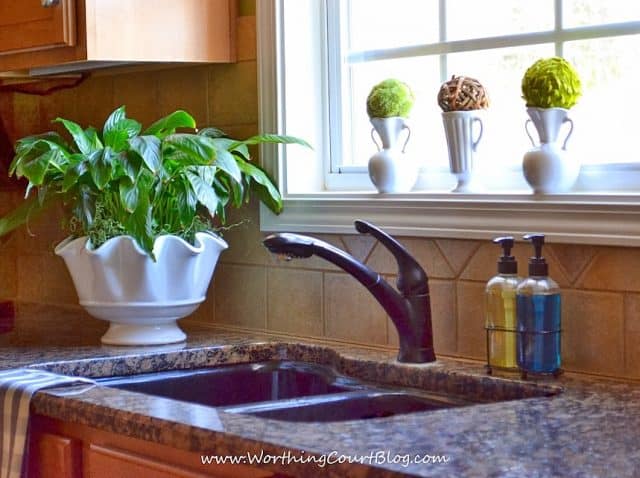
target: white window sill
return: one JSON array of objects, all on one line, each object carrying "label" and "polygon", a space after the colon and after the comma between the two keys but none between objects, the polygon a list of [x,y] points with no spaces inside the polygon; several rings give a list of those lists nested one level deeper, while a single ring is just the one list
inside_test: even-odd
[{"label": "white window sill", "polygon": [[365,192],[304,194],[286,196],[284,211],[278,216],[261,207],[261,230],[270,232],[337,233],[356,233],[352,223],[356,218],[373,222],[392,234],[402,236],[434,237],[468,239],[488,239],[497,235],[508,234],[518,237],[525,233],[540,232],[547,234],[549,242],[627,246],[640,246],[640,195],[632,193],[613,193],[609,194],[579,193],[540,196],[520,193],[483,194],[417,193],[383,195]]}]

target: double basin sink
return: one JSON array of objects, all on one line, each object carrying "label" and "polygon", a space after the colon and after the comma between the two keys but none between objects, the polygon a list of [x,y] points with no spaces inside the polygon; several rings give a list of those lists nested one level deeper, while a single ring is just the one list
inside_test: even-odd
[{"label": "double basin sink", "polygon": [[[170,371],[119,377],[97,379],[98,383],[105,386],[218,408],[229,413],[249,414],[260,417],[296,422],[322,422],[369,419],[446,408],[467,406],[494,400],[483,400],[462,396],[380,385],[342,375],[329,366],[295,361],[274,360],[261,362],[224,365],[202,369]],[[539,395],[550,395],[554,392],[541,390]]]}]

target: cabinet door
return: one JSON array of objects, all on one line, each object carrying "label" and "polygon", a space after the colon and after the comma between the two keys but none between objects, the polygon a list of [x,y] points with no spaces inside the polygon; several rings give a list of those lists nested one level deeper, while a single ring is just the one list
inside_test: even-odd
[{"label": "cabinet door", "polygon": [[165,463],[149,458],[138,455],[129,451],[109,448],[90,444],[85,456],[86,460],[86,478],[111,478],[115,477],[122,478],[207,478],[201,474],[182,469],[181,467]]},{"label": "cabinet door", "polygon": [[0,0],[0,55],[26,51],[35,51],[64,46],[75,46],[76,37],[75,0]]},{"label": "cabinet door", "polygon": [[29,453],[36,456],[30,457],[29,472],[29,476],[40,478],[81,478],[81,443],[79,440],[51,433],[41,433],[36,431],[33,436],[34,445]]}]

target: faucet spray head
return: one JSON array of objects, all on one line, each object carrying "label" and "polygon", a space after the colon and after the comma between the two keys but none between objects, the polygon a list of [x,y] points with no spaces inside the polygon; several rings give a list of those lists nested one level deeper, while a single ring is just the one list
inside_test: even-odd
[{"label": "faucet spray head", "polygon": [[274,253],[288,261],[297,258],[307,258],[312,256],[313,252],[313,240],[308,237],[295,234],[285,233],[281,233],[271,235],[264,239],[263,244],[270,252]]}]

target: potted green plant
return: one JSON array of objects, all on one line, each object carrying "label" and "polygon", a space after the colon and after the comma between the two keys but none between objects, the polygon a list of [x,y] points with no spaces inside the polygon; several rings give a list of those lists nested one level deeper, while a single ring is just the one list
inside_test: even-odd
[{"label": "potted green plant", "polygon": [[[553,193],[564,192],[570,189],[577,179],[580,169],[578,158],[567,153],[566,146],[573,129],[573,122],[569,116],[569,109],[575,105],[582,93],[579,75],[572,65],[560,56],[536,60],[526,71],[523,77],[521,86],[529,117],[525,124],[525,130],[533,146],[532,150],[528,151],[523,158],[523,171],[525,178],[536,193]],[[538,147],[528,129],[530,121],[534,124],[541,142]],[[561,143],[558,139],[562,125],[566,123],[571,125],[567,135]]]},{"label": "potted green plant", "polygon": [[[380,193],[407,192],[412,189],[417,179],[417,165],[403,154],[410,135],[410,130],[406,120],[413,106],[415,98],[412,91],[407,84],[391,77],[373,86],[367,98],[366,104],[368,116],[373,127],[371,134],[373,140],[378,150],[370,159],[368,165],[370,179]],[[407,136],[403,144],[400,143],[400,135],[403,130],[407,130]],[[380,138],[381,146],[377,143],[373,134],[374,130]]]},{"label": "potted green plant", "polygon": [[57,202],[62,202],[69,214],[67,223],[73,234],[57,246],[55,252],[63,257],[72,277],[81,304],[94,316],[110,321],[110,328],[102,339],[104,343],[124,345],[157,344],[183,341],[185,336],[175,321],[193,312],[204,299],[219,255],[228,245],[217,233],[214,220],[225,223],[227,206],[240,207],[253,193],[276,214],[282,210],[282,200],[277,188],[266,172],[251,160],[248,146],[266,142],[308,144],[298,138],[274,135],[260,135],[241,141],[229,138],[215,127],[196,131],[195,119],[185,111],[177,111],[157,121],[143,131],[140,123],[127,117],[123,105],[108,117],[101,131],[83,127],[67,119],[56,118],[72,136],[71,144],[55,131],[26,137],[17,141],[10,174],[27,180],[26,202],[0,221],[0,235],[26,222],[30,216]]}]

